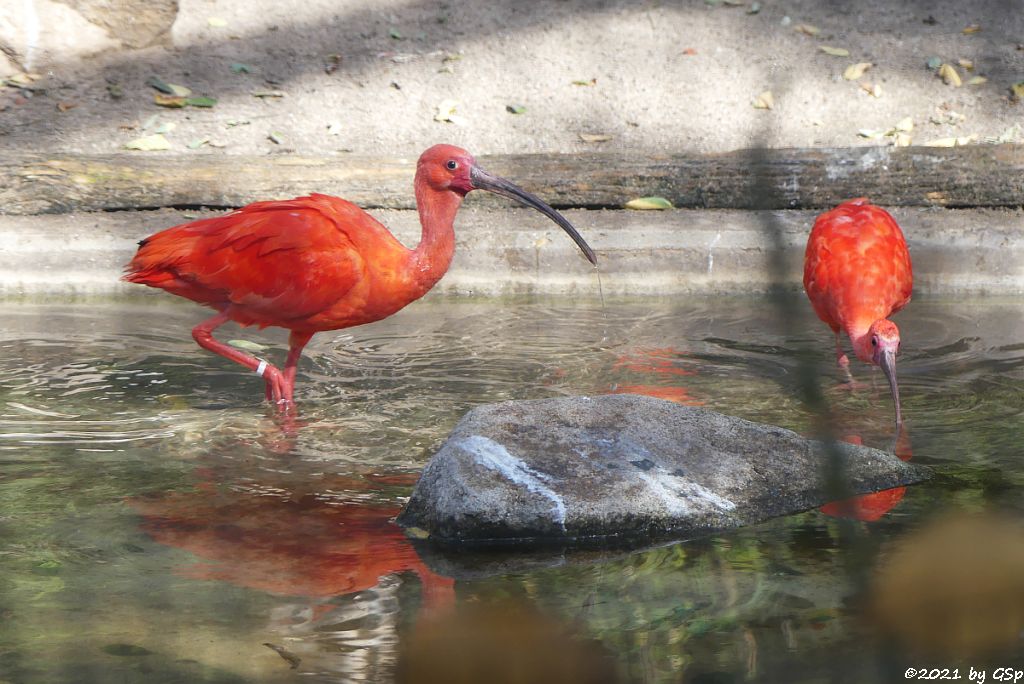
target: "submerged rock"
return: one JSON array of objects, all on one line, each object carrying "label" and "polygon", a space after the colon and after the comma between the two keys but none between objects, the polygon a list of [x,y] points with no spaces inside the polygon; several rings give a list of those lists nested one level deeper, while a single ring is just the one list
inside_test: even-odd
[{"label": "submerged rock", "polygon": [[[928,469],[904,462],[881,450],[846,444],[825,445],[784,429],[647,397],[625,394],[510,402],[480,406],[466,414],[426,467],[397,523],[426,530],[436,541],[484,543],[584,540],[590,538],[684,536],[751,524],[768,518],[818,507],[839,495],[860,494],[919,482],[931,476]],[[833,472],[840,466],[847,490],[838,492],[825,486],[826,472]]]}]

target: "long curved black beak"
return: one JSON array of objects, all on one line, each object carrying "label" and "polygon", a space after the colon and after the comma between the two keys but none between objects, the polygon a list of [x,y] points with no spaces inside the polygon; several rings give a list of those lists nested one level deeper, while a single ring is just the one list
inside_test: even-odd
[{"label": "long curved black beak", "polygon": [[596,256],[594,252],[570,222],[554,209],[537,197],[505,179],[491,174],[474,165],[470,172],[470,179],[474,188],[489,191],[516,201],[526,206],[536,209],[548,217],[561,227],[572,239],[582,251],[590,263],[596,265]]},{"label": "long curved black beak", "polygon": [[879,365],[880,365],[889,383],[895,406],[896,423],[897,429],[901,428],[903,424],[900,402],[899,392],[895,368],[896,364],[896,350],[892,349],[887,349],[882,352]]}]

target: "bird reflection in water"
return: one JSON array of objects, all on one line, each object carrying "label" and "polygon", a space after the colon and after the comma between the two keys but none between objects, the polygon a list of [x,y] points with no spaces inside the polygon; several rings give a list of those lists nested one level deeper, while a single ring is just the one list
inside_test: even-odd
[{"label": "bird reflection in water", "polygon": [[704,405],[704,402],[692,397],[688,389],[680,384],[679,377],[696,375],[696,371],[680,367],[677,362],[685,354],[672,347],[664,348],[638,348],[630,350],[618,357],[612,367],[613,372],[625,373],[630,381],[638,375],[648,382],[629,382],[612,384],[610,391],[613,394],[638,394],[692,406]]},{"label": "bird reflection in water", "polygon": [[[142,517],[141,528],[159,543],[195,554],[201,561],[176,569],[179,574],[198,580],[225,582],[277,595],[325,599],[376,587],[386,575],[412,571],[420,577],[425,611],[445,610],[455,599],[454,581],[433,572],[423,564],[410,541],[392,521],[401,509],[394,503],[337,502],[338,496],[309,493],[276,496],[207,479],[190,491],[175,491],[155,497],[131,499],[129,503]],[[316,487],[323,493],[353,492],[365,496],[383,485],[413,485],[415,474],[372,479],[340,476],[319,476]],[[204,468],[199,474],[206,475],[213,471]]]},{"label": "bird reflection in water", "polygon": [[[906,492],[906,486],[901,486],[882,491],[856,496],[826,504],[819,509],[822,513],[831,517],[852,519],[867,522],[877,521],[901,502]],[[899,431],[894,449],[894,454],[904,462],[912,459],[912,449],[908,430],[905,426]],[[862,445],[864,440],[858,435],[849,435],[841,439],[849,444]]]}]

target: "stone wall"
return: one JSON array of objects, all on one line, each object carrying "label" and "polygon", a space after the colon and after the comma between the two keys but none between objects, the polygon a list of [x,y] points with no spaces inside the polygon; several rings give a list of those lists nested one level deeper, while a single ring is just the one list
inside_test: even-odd
[{"label": "stone wall", "polygon": [[72,62],[81,58],[112,50],[141,48],[169,42],[170,29],[178,14],[178,0],[10,0],[0,4],[0,78],[24,71],[32,72]]}]

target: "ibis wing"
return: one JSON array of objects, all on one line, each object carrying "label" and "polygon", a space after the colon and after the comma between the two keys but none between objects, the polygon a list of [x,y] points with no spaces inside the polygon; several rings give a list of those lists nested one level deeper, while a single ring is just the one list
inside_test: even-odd
[{"label": "ibis wing", "polygon": [[[321,196],[285,201],[256,203],[227,215],[176,226],[146,239],[129,267],[126,279],[162,288],[211,306],[232,311],[239,322],[280,325],[310,317],[330,307],[355,287],[364,276],[364,260],[350,238],[345,218],[366,220],[370,218],[355,206],[338,199]],[[322,206],[328,198],[332,206]]]}]

